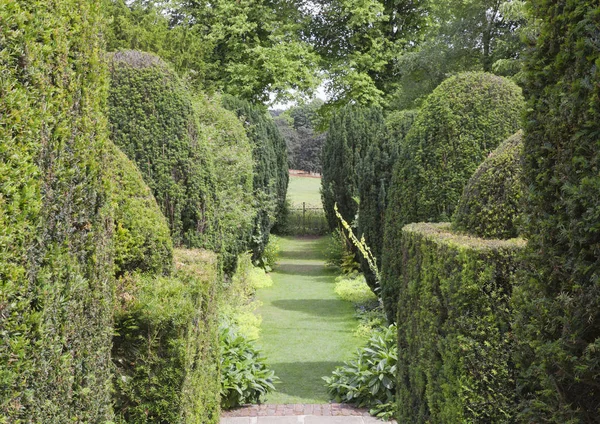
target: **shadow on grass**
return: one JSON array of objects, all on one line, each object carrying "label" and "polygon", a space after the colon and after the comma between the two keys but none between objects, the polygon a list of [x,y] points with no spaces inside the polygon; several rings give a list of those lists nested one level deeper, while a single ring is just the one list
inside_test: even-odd
[{"label": "shadow on grass", "polygon": [[280,383],[275,385],[277,392],[293,396],[309,399],[322,399],[323,402],[327,402],[328,398],[325,382],[321,377],[329,376],[337,366],[343,365],[343,362],[295,362],[293,363],[276,363],[270,365],[280,379]]},{"label": "shadow on grass", "polygon": [[277,266],[274,271],[281,274],[290,275],[301,275],[318,276],[322,276],[325,274],[329,274],[334,275],[333,273],[329,273],[327,269],[321,264],[292,264],[288,263],[286,264],[282,264]]},{"label": "shadow on grass", "polygon": [[290,259],[295,260],[320,260],[324,261],[326,259],[324,255],[320,251],[316,249],[314,243],[307,243],[302,249],[298,249],[281,251],[279,255],[280,260]]},{"label": "shadow on grass", "polygon": [[301,312],[317,316],[330,318],[335,317],[342,317],[344,320],[349,319],[346,315],[347,311],[340,307],[344,304],[337,299],[283,299],[281,300],[276,300],[271,303],[273,307],[289,311]]}]

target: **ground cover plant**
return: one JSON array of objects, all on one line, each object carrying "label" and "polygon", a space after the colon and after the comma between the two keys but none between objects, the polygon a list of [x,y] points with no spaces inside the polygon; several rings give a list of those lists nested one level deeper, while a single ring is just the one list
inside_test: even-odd
[{"label": "ground cover plant", "polygon": [[103,21],[98,1],[10,1],[0,5],[0,180],[0,418],[4,422],[106,422],[112,420],[110,354],[114,281],[111,237],[113,229],[110,195],[105,156],[108,136],[104,114],[107,85],[107,70],[102,61],[102,41]]}]

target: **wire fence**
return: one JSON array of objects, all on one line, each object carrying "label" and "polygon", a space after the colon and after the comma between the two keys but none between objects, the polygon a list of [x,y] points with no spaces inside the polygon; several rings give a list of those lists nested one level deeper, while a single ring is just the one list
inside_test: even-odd
[{"label": "wire fence", "polygon": [[308,207],[304,201],[301,207],[293,207],[289,209],[287,220],[286,231],[289,235],[323,235],[328,234],[329,230],[325,214],[323,208],[313,207]]}]

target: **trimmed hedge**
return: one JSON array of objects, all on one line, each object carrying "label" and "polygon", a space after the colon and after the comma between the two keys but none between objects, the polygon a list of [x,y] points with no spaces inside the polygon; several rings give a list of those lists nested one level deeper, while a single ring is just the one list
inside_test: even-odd
[{"label": "trimmed hedge", "polygon": [[165,422],[170,423],[217,423],[219,419],[219,395],[220,389],[218,365],[219,352],[216,291],[217,285],[217,261],[214,253],[198,250],[175,250],[176,272],[172,277],[129,275],[120,280],[117,292],[117,308],[115,314],[115,334],[113,352],[115,396],[115,411],[118,422],[125,423]]},{"label": "trimmed hedge", "polygon": [[511,355],[513,348],[510,301],[514,276],[519,264],[518,256],[525,244],[522,240],[485,240],[452,233],[449,223],[433,224],[423,223],[406,225],[402,232],[402,275],[393,288],[399,295],[397,306],[398,340],[398,422],[417,423],[448,423],[471,422],[506,423],[514,422],[515,401],[515,382]]},{"label": "trimmed hedge", "polygon": [[111,78],[109,97],[109,116],[112,139],[138,167],[152,191],[169,224],[175,245],[185,245],[189,247],[203,247],[210,243],[214,224],[214,196],[212,166],[210,154],[200,129],[192,98],[189,91],[170,67],[157,56],[135,51],[122,51],[112,54],[110,62]]},{"label": "trimmed hedge", "polygon": [[566,0],[558,2],[531,0],[532,18],[541,23],[537,44],[525,62],[525,92],[528,99],[528,110],[524,144],[524,176],[528,191],[525,214],[525,237],[529,240],[528,267],[516,304],[519,311],[515,327],[521,355],[517,362],[520,368],[521,421],[526,422],[581,423],[599,422],[600,416],[600,186],[600,141],[599,132],[600,112],[600,77],[598,73],[600,50],[598,43],[600,8],[596,0]]},{"label": "trimmed hedge", "polygon": [[118,277],[128,272],[147,272],[153,274],[169,275],[173,267],[173,247],[168,224],[157,204],[148,186],[144,183],[143,178],[136,166],[118,147],[110,142],[109,149],[109,161],[114,188],[113,199],[115,206],[114,254],[115,272]]},{"label": "trimmed hedge", "polygon": [[221,99],[217,97],[210,99],[198,93],[195,100],[195,107],[213,162],[214,174],[214,207],[216,215],[214,232],[215,236],[210,245],[211,250],[221,252],[225,272],[233,275],[239,254],[246,252],[249,248],[256,215],[256,208],[253,191],[253,171],[252,144],[246,135],[246,131],[236,114],[221,106]]},{"label": "trimmed hedge", "polygon": [[272,118],[264,108],[231,96],[223,96],[222,101],[224,107],[236,113],[244,124],[249,138],[253,147],[254,169],[254,189],[257,205],[257,213],[254,230],[251,240],[254,261],[259,261],[269,240],[270,231],[277,222],[282,222],[285,214],[287,189],[289,179],[287,151],[287,146]]},{"label": "trimmed hedge", "polygon": [[517,219],[521,213],[524,188],[522,181],[523,142],[523,132],[518,132],[500,145],[477,169],[467,184],[457,207],[452,226],[457,230],[483,238],[510,239],[518,236]]},{"label": "trimmed hedge", "polygon": [[112,419],[111,400],[110,348],[112,332],[113,271],[111,233],[113,228],[104,154],[107,135],[104,114],[107,80],[102,58],[100,3],[91,1],[18,0],[1,3],[0,8],[0,166],[0,421],[14,423],[108,422]]},{"label": "trimmed hedge", "polygon": [[[382,286],[394,284],[401,274],[400,244],[402,229],[406,224],[423,221],[434,222],[449,220],[453,214],[466,184],[478,166],[492,150],[518,130],[524,103],[520,88],[505,78],[481,72],[467,72],[451,77],[438,86],[427,99],[405,139],[401,155],[395,166],[388,201],[384,234],[384,245],[382,263]],[[394,314],[388,314],[388,319],[395,319]]]}]

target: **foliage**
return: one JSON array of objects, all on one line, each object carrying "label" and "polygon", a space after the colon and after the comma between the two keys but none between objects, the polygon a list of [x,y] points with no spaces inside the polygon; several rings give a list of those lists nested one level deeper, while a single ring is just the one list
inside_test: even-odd
[{"label": "foliage", "polygon": [[280,1],[232,2],[228,0],[217,0],[210,3],[187,0],[176,1],[116,0],[107,0],[109,13],[113,19],[108,35],[109,49],[141,49],[155,53],[174,63],[178,72],[188,77],[195,87],[211,92],[219,91],[256,102],[267,102],[272,92],[280,101],[293,96],[291,89],[309,93],[319,85],[318,57],[302,36],[303,19],[297,7],[297,3]]},{"label": "foliage", "polygon": [[366,151],[357,168],[359,203],[359,209],[357,223],[357,233],[360,238],[364,237],[373,257],[371,265],[364,255],[360,256],[361,269],[365,276],[368,284],[375,293],[379,287],[379,278],[371,268],[380,269],[382,255],[384,232],[385,214],[392,177],[392,172],[394,165],[397,161],[401,146],[416,116],[416,111],[396,111],[386,117],[384,133],[380,134],[366,146]]},{"label": "foliage", "polygon": [[465,187],[454,216],[453,223],[454,228],[472,235],[487,238],[508,239],[518,237],[517,220],[522,210],[521,203],[524,189],[522,183],[522,157],[523,153],[522,132],[518,133],[504,141],[477,169]]},{"label": "foliage", "polygon": [[277,235],[271,235],[263,253],[261,267],[264,271],[269,272],[273,269],[278,262],[281,250],[280,239]]},{"label": "foliage", "polygon": [[374,108],[366,108],[349,105],[339,110],[331,120],[326,140],[323,148],[322,161],[323,170],[322,177],[322,199],[329,226],[332,231],[339,226],[339,222],[335,214],[334,207],[336,203],[345,222],[354,223],[358,209],[357,199],[359,195],[359,180],[358,171],[361,161],[365,155],[367,147],[381,138],[384,132],[384,122],[381,110]]},{"label": "foliage", "polygon": [[219,339],[220,339],[221,399],[221,406],[226,409],[249,403],[259,403],[262,397],[275,390],[273,383],[277,380],[273,371],[268,368],[263,357],[243,336],[236,334],[226,327],[221,327]]},{"label": "foliage", "polygon": [[398,355],[397,338],[397,330],[394,324],[373,334],[365,347],[359,349],[354,359],[345,363],[343,367],[337,367],[332,376],[323,378],[326,382],[330,396],[336,401],[354,404],[359,407],[369,408],[371,414],[385,419],[393,418],[395,409],[396,376]]},{"label": "foliage", "polygon": [[98,4],[91,1],[64,1],[16,0],[0,5],[0,155],[0,422],[104,422],[113,419],[110,398],[110,340],[112,333],[112,314],[113,270],[111,236],[113,224],[105,157],[107,135],[104,111],[106,96],[107,73],[102,61],[101,33],[103,25]]},{"label": "foliage", "polygon": [[336,229],[331,234],[328,240],[324,254],[326,259],[326,264],[330,266],[337,267],[345,274],[351,274],[359,270],[359,265],[356,261],[354,253],[350,246],[350,242],[342,229]]},{"label": "foliage", "polygon": [[110,166],[111,179],[114,185],[113,200],[115,205],[114,258],[116,275],[120,276],[128,272],[144,272],[167,275],[171,273],[173,266],[173,247],[168,224],[149,189],[135,164],[129,160],[119,148],[110,143],[108,147],[108,162]]},{"label": "foliage", "polygon": [[199,93],[194,98],[195,110],[213,162],[213,174],[214,207],[216,217],[212,249],[221,253],[225,271],[228,275],[234,272],[237,257],[249,248],[256,214],[256,207],[252,190],[253,174],[252,144],[246,135],[246,130],[235,114],[221,106],[221,100],[218,96],[210,99]]},{"label": "foliage", "polygon": [[[450,78],[440,85],[428,98],[405,138],[400,156],[394,168],[385,221],[382,261],[382,289],[386,290],[384,286],[394,286],[402,273],[401,237],[403,225],[421,221],[437,222],[449,219],[454,212],[465,185],[480,163],[502,141],[517,131],[524,104],[520,89],[505,78],[478,72],[460,74]],[[394,315],[389,315],[389,319],[395,319]]]},{"label": "foliage", "polygon": [[207,144],[202,135],[194,111],[194,105],[187,89],[168,65],[156,56],[134,51],[120,51],[111,56],[111,87],[109,97],[109,115],[112,140],[136,163],[168,221],[175,244],[191,247],[209,246],[214,224],[213,174]]},{"label": "foliage", "polygon": [[389,315],[397,313],[398,333],[398,421],[414,423],[442,423],[475,422],[513,423],[515,418],[515,387],[513,361],[514,340],[512,336],[510,299],[516,272],[520,265],[518,257],[526,242],[516,239],[508,241],[480,239],[452,233],[448,224],[409,224],[403,228],[400,255],[403,261],[402,272],[393,287],[385,287],[382,294]]},{"label": "foliage", "polygon": [[377,296],[370,290],[363,275],[356,273],[347,275],[343,275],[336,278],[334,290],[335,292],[341,299],[352,302],[359,305],[363,305],[377,300]]},{"label": "foliage", "polygon": [[289,177],[286,145],[273,120],[262,107],[255,106],[248,102],[228,96],[224,96],[222,101],[225,108],[235,112],[245,125],[247,133],[253,147],[254,169],[254,191],[258,204],[252,240],[253,260],[259,261],[269,240],[269,233],[277,221],[282,219],[285,213],[285,203]]},{"label": "foliage", "polygon": [[541,30],[535,46],[525,62],[525,92],[528,99],[528,110],[524,141],[524,178],[528,189],[525,216],[525,236],[528,240],[527,271],[517,295],[516,335],[521,342],[519,363],[520,420],[559,423],[597,423],[600,412],[600,389],[598,385],[600,336],[600,265],[598,248],[600,237],[599,177],[600,157],[598,126],[600,115],[598,69],[600,50],[597,43],[599,8],[597,2],[568,0],[561,3],[533,0],[529,4],[534,18],[540,22]]},{"label": "foliage", "polygon": [[209,252],[196,250],[175,250],[177,270],[174,276],[128,275],[120,280],[117,292],[117,307],[115,313],[115,335],[112,355],[115,371],[114,384],[115,388],[114,403],[118,422],[136,423],[159,422],[190,422],[217,423],[219,418],[219,394],[216,292],[217,284],[217,268],[215,255]]}]

